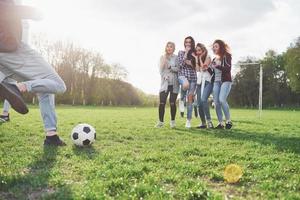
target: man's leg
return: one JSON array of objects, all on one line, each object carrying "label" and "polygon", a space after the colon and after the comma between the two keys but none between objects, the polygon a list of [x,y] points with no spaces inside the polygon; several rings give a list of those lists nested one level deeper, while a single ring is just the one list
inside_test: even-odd
[{"label": "man's leg", "polygon": [[3,111],[2,115],[6,115],[5,116],[9,115],[10,104],[9,103],[7,100],[5,100],[3,106]]},{"label": "man's leg", "polygon": [[39,100],[39,104],[40,110],[44,125],[45,132],[47,132],[45,142],[44,140],[44,145],[49,145],[64,146],[65,144],[57,135],[57,118],[55,110],[55,95],[53,94],[37,94]]},{"label": "man's leg", "polygon": [[[17,85],[22,92],[39,93],[40,105],[42,115],[46,132],[46,140],[52,138],[50,143],[45,141],[45,145],[63,145],[64,143],[58,138],[56,128],[57,126],[54,102],[54,96],[48,94],[62,93],[67,89],[63,81],[55,71],[38,53],[31,49],[28,45],[22,44],[17,52],[12,53],[8,53],[7,55],[0,54],[0,64],[6,68],[10,70],[16,75],[25,81]],[[23,60],[23,65],[19,66],[17,64],[13,65],[9,65],[13,62],[17,62],[15,59],[19,60]]]},{"label": "man's leg", "polygon": [[10,120],[9,112],[10,106],[9,102],[6,100],[5,99],[3,106],[3,111],[1,115],[0,116],[0,123],[2,123],[9,122]]},{"label": "man's leg", "polygon": [[[5,99],[3,105],[3,111],[1,115],[0,116],[0,121],[5,122],[9,122],[10,120],[10,118],[9,111],[11,107],[10,103]],[[16,81],[10,78],[8,78],[4,81],[11,83],[12,84],[16,84]]]},{"label": "man's leg", "polygon": [[39,55],[36,51],[32,49],[26,44],[22,44],[16,52],[10,53],[0,53],[0,64],[2,67],[0,71],[2,72],[4,69],[15,75],[21,78],[24,82],[17,84],[21,91],[26,91],[36,93],[49,93],[53,94],[60,93],[64,93],[66,89],[65,83],[63,81],[55,71],[52,66],[47,63],[42,56]]},{"label": "man's leg", "polygon": [[22,95],[16,85],[15,86],[16,83],[17,82],[10,78],[9,77],[13,75],[13,72],[10,70],[6,68],[1,65],[1,56],[0,59],[0,96],[11,104],[12,108],[18,112],[22,114],[24,114],[28,113],[28,109],[23,99]]}]

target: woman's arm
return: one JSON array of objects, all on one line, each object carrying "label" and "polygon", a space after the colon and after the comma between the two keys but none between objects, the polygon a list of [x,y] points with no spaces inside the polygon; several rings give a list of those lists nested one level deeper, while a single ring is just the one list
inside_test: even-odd
[{"label": "woman's arm", "polygon": [[211,58],[208,56],[207,56],[205,61],[202,66],[202,67],[204,70],[208,70],[209,66],[211,63]]},{"label": "woman's arm", "polygon": [[165,60],[164,56],[161,56],[160,58],[159,65],[159,69],[160,75],[164,75],[163,74],[165,66]]},{"label": "woman's arm", "polygon": [[225,73],[227,73],[231,71],[231,65],[232,59],[231,55],[226,55],[223,60],[224,63],[223,64],[222,62],[223,66],[217,66],[215,67]]},{"label": "woman's arm", "polygon": [[180,69],[184,68],[185,62],[185,57],[184,59],[185,53],[183,51],[179,51],[178,54],[177,58],[177,62],[179,66]]},{"label": "woman's arm", "polygon": [[177,73],[178,72],[180,67],[179,66],[177,57],[176,55],[175,61],[175,65],[173,66],[171,66],[170,70],[175,73]]}]

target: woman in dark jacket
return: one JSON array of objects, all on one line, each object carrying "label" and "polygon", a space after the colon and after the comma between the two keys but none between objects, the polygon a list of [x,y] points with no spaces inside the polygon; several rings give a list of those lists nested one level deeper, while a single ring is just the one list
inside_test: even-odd
[{"label": "woman in dark jacket", "polygon": [[232,122],[231,122],[229,106],[227,102],[227,98],[230,92],[232,83],[231,74],[231,65],[232,57],[228,45],[224,41],[220,40],[216,40],[213,45],[213,51],[216,56],[213,60],[211,65],[214,70],[214,76],[213,97],[214,101],[217,115],[219,123],[216,129],[224,129],[223,118],[223,112],[226,120],[225,125],[226,130],[232,128]]}]

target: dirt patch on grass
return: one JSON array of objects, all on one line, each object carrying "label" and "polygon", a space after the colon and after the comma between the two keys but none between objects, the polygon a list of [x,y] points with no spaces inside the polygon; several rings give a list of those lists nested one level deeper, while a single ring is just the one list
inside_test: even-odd
[{"label": "dirt patch on grass", "polygon": [[30,200],[32,200],[41,199],[43,196],[48,195],[55,193],[55,190],[51,188],[44,188],[42,189],[37,190],[33,191],[32,191],[27,195],[27,199]]}]

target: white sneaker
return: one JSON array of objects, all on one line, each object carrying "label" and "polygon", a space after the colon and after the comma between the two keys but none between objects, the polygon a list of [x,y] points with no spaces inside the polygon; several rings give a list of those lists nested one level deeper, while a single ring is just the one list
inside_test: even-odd
[{"label": "white sneaker", "polygon": [[213,127],[214,129],[213,123],[211,121],[206,124],[208,124],[208,128],[212,129]]},{"label": "white sneaker", "polygon": [[155,127],[158,128],[162,128],[164,126],[164,122],[158,122]]},{"label": "white sneaker", "polygon": [[191,128],[191,122],[192,121],[188,120],[187,119],[185,127],[189,129]]},{"label": "white sneaker", "polygon": [[173,121],[170,121],[170,128],[175,128],[176,126],[175,120],[171,120]]},{"label": "white sneaker", "polygon": [[185,101],[179,100],[179,109],[181,113],[184,113],[185,109],[184,102]]}]

